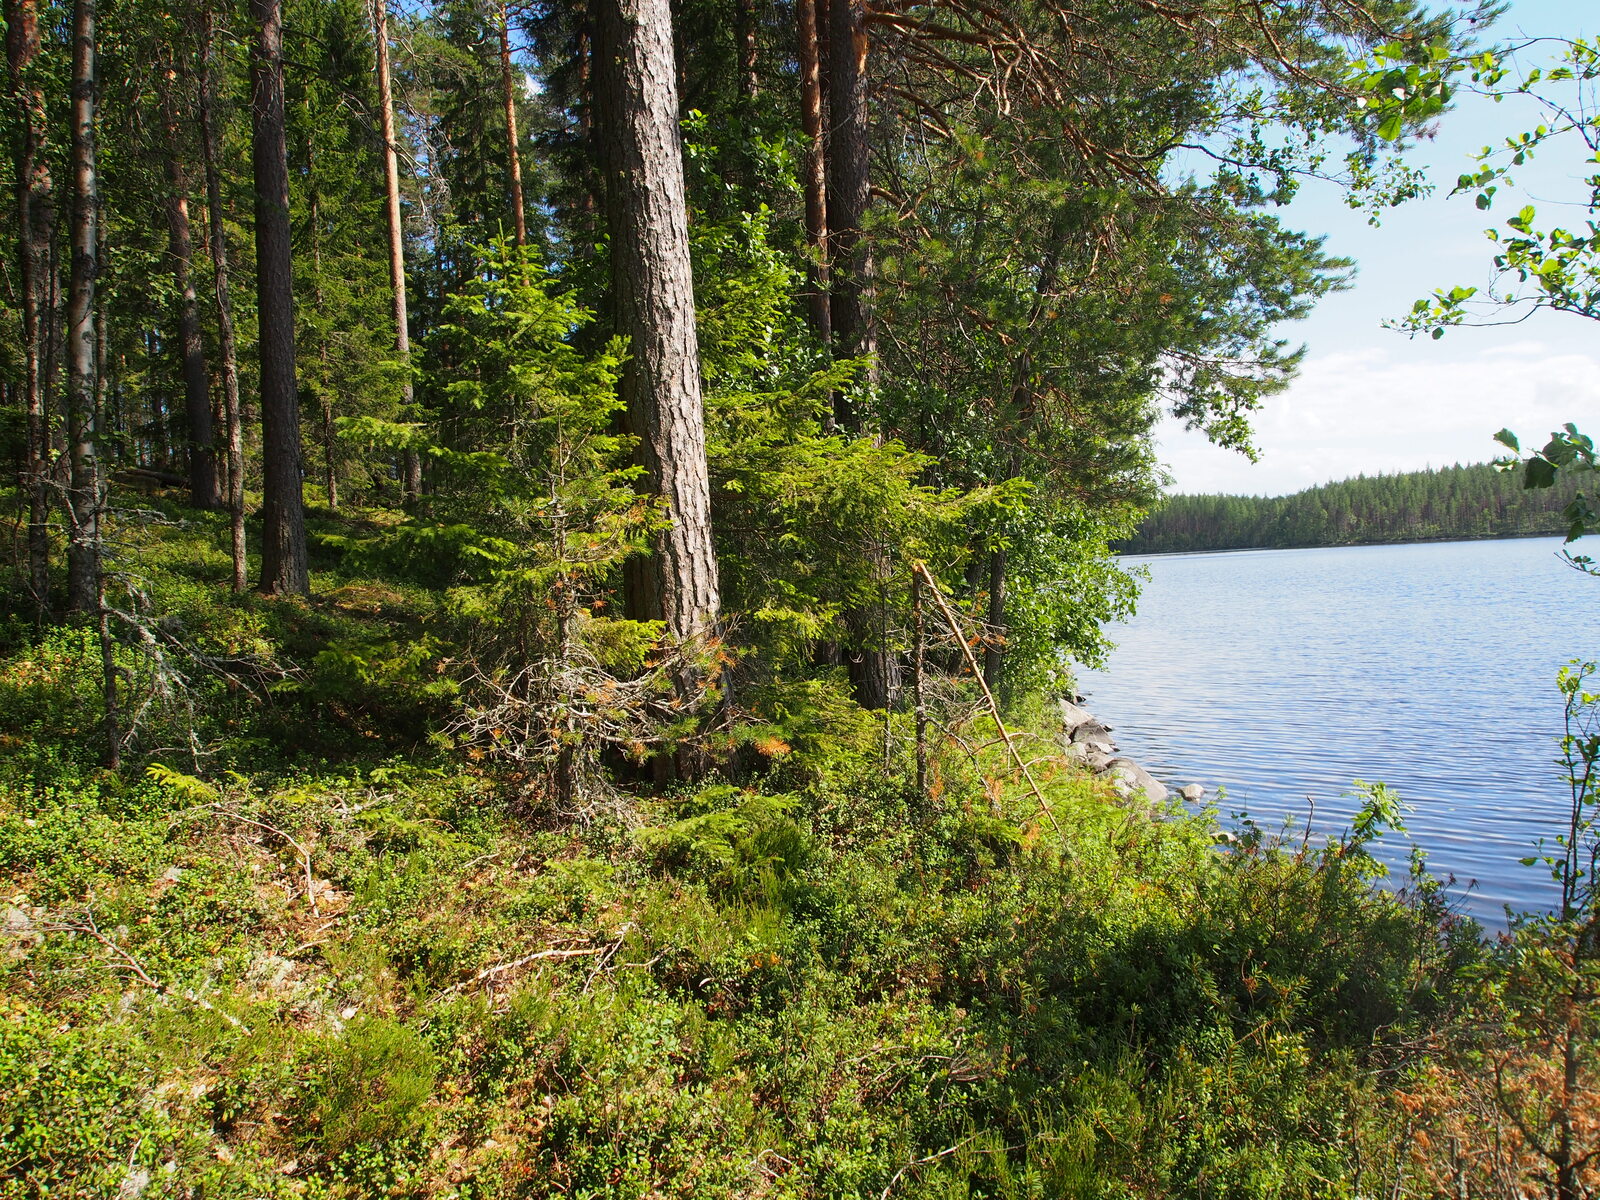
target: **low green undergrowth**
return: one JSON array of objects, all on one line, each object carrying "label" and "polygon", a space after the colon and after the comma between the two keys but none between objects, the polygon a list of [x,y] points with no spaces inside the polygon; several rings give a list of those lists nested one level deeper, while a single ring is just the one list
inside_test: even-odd
[{"label": "low green undergrowth", "polygon": [[1322,849],[1259,839],[1220,848],[1212,818],[1129,807],[1055,755],[1046,704],[1020,710],[1041,794],[1020,786],[993,746],[974,761],[939,740],[924,793],[912,786],[908,720],[863,713],[827,670],[793,680],[757,674],[741,694],[746,720],[708,748],[727,766],[701,786],[654,790],[628,762],[611,762],[611,789],[577,815],[543,806],[524,780],[446,738],[458,645],[436,589],[365,576],[360,538],[381,536],[383,515],[317,516],[319,572],[312,602],[228,596],[221,521],[176,511],[125,532],[128,625],[118,636],[123,699],[141,703],[118,773],[99,769],[98,643],[70,622],[41,632],[16,617],[0,633],[0,1197],[911,1197],[1315,1197],[1370,1195],[1380,1163],[1395,1161],[1396,1099],[1415,1095],[1415,1055],[1453,1011],[1482,948],[1435,887],[1380,891],[1361,836]]},{"label": "low green undergrowth", "polygon": [[1439,912],[1377,891],[1342,847],[1314,855],[1266,845],[1219,855],[1207,820],[1124,809],[1063,769],[1046,786],[1061,832],[1039,826],[1033,796],[949,790],[928,802],[880,771],[777,794],[725,783],[635,805],[581,827],[542,821],[500,799],[488,780],[411,764],[267,781],[203,782],[172,769],[130,784],[57,764],[10,776],[0,814],[0,878],[10,938],[0,969],[0,1195],[369,1196],[1320,1196],[1355,1193],[1362,1146],[1406,1045],[1448,1002],[1455,972],[1476,942],[1439,937]]}]

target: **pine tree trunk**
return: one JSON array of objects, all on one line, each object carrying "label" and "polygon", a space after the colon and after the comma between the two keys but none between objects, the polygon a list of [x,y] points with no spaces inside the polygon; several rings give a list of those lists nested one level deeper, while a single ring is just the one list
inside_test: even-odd
[{"label": "pine tree trunk", "polygon": [[[868,362],[858,382],[870,389],[877,383],[876,338],[870,307],[874,263],[862,227],[870,199],[868,76],[868,38],[865,0],[831,0],[829,11],[827,178],[826,212],[828,232],[831,334],[836,358],[866,358]],[[842,614],[852,647],[846,656],[857,701],[870,710],[891,707],[900,691],[899,662],[884,644],[883,613],[861,608]],[[847,433],[860,433],[863,421],[843,390],[834,395],[833,416],[835,427]],[[879,577],[887,576],[890,567],[880,551],[870,551]]]},{"label": "pine tree trunk", "polygon": [[250,0],[250,14],[255,27],[251,59],[252,105],[252,151],[256,196],[255,201],[263,466],[263,550],[259,589],[268,594],[309,594],[309,584],[303,502],[303,466],[295,362],[291,240],[282,57],[282,0]]},{"label": "pine tree trunk", "polygon": [[597,117],[605,170],[619,331],[629,339],[629,356],[622,383],[631,431],[637,436],[650,487],[666,499],[672,524],[661,539],[648,594],[637,598],[637,609],[663,619],[672,635],[685,639],[711,632],[719,614],[718,572],[712,537],[696,321],[688,238],[671,17],[667,0],[602,0],[596,6]]},{"label": "pine tree trunk", "polygon": [[509,13],[507,4],[503,2],[499,5],[498,32],[504,113],[506,125],[508,161],[515,244],[520,249],[526,245],[527,237],[516,106],[516,87],[510,46]]},{"label": "pine tree trunk", "polygon": [[188,180],[183,164],[173,90],[179,80],[175,69],[168,68],[161,72],[161,104],[166,142],[165,170],[169,192],[166,205],[169,231],[169,253],[179,298],[178,335],[182,360],[188,440],[187,451],[191,504],[211,510],[222,507],[217,478],[210,395],[193,278],[193,249],[188,196]]},{"label": "pine tree trunk", "polygon": [[[870,200],[869,119],[867,77],[868,33],[865,24],[865,0],[833,0],[830,5],[829,132],[827,163],[827,217],[831,256],[831,321],[836,357],[876,359],[876,338],[869,304],[874,270],[870,247],[862,235],[862,225]],[[836,420],[841,429],[857,431],[861,426],[857,415],[842,392],[835,398]],[[870,386],[876,379],[876,362],[870,363],[863,381]]]},{"label": "pine tree trunk", "polygon": [[72,33],[73,41],[71,147],[73,190],[70,277],[67,319],[68,395],[68,430],[71,478],[69,490],[68,609],[90,614],[99,608],[101,484],[96,442],[96,357],[95,291],[98,266],[96,145],[96,0],[74,0]]},{"label": "pine tree trunk", "polygon": [[593,117],[594,103],[594,86],[593,82],[594,48],[592,30],[592,17],[588,0],[580,0],[575,18],[577,23],[576,54],[578,135],[583,151],[582,186],[578,201],[581,211],[587,215],[594,215],[603,183],[596,167],[598,156],[594,143]]},{"label": "pine tree trunk", "polygon": [[[325,331],[318,329],[316,333],[317,353],[320,368],[315,389],[320,417],[320,429],[323,453],[324,489],[328,508],[338,510],[337,464],[333,401],[330,384],[331,376],[328,341]],[[309,224],[311,233],[313,297],[314,311],[324,312],[326,302],[323,287],[321,244],[321,211],[314,127],[310,119],[310,105],[308,96],[304,105],[308,123],[305,176],[308,189]]]},{"label": "pine tree trunk", "polygon": [[736,22],[741,98],[748,103],[754,101],[759,93],[758,56],[758,41],[755,0],[736,0]]},{"label": "pine tree trunk", "polygon": [[802,129],[806,140],[803,181],[807,241],[811,256],[808,266],[807,313],[814,330],[825,345],[830,344],[832,327],[829,305],[829,260],[823,94],[821,76],[821,31],[819,27],[817,0],[797,0],[796,6]]},{"label": "pine tree trunk", "polygon": [[[396,358],[402,372],[402,418],[409,419],[414,411],[414,386],[411,373],[407,285],[404,254],[404,231],[399,180],[397,145],[389,58],[387,13],[386,0],[373,0],[373,27],[376,52],[376,72],[379,97],[380,136],[383,142],[389,268],[395,333],[394,345]],[[421,459],[415,449],[403,451],[402,467],[404,496],[409,503],[418,500],[421,489]]]},{"label": "pine tree trunk", "polygon": [[28,503],[28,582],[40,620],[50,609],[49,551],[49,505],[50,441],[45,377],[47,328],[49,324],[46,273],[48,269],[53,220],[53,187],[47,152],[47,119],[44,88],[32,75],[41,47],[36,0],[8,0],[6,7],[8,64],[19,133],[16,166],[17,255],[23,323],[24,359],[23,393],[26,416],[26,466],[24,482]]},{"label": "pine tree trunk", "polygon": [[200,51],[199,112],[202,156],[206,183],[208,225],[219,336],[218,341],[227,442],[228,507],[230,514],[233,591],[240,594],[247,588],[247,552],[245,535],[243,433],[238,381],[237,354],[232,316],[225,220],[218,163],[218,139],[213,74],[213,14],[207,5],[200,16]]}]

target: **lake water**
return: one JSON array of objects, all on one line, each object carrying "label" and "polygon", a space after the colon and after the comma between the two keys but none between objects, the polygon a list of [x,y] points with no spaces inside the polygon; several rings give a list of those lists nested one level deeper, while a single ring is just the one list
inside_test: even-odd
[{"label": "lake water", "polygon": [[[1570,802],[1556,759],[1563,703],[1554,681],[1558,667],[1574,657],[1600,658],[1600,583],[1561,563],[1558,538],[1157,556],[1125,560],[1150,571],[1135,619],[1110,631],[1118,644],[1104,671],[1081,673],[1079,685],[1096,715],[1112,727],[1120,749],[1169,784],[1202,783],[1225,814],[1243,810],[1267,829],[1292,816],[1301,828],[1314,805],[1313,831],[1339,832],[1360,803],[1349,796],[1353,779],[1385,782],[1415,809],[1406,818],[1411,838],[1427,849],[1433,873],[1476,882],[1464,900],[1467,910],[1491,927],[1504,927],[1505,908],[1548,909],[1556,894],[1546,869],[1518,864],[1540,834],[1554,842]],[[1408,852],[1403,838],[1396,837],[1378,856],[1403,872]]]}]

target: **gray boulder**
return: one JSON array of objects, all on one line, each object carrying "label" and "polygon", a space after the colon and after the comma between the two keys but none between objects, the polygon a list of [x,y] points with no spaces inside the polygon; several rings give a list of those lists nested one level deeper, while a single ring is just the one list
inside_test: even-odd
[{"label": "gray boulder", "polygon": [[1087,752],[1084,761],[1091,771],[1097,774],[1104,772],[1117,756],[1114,748],[1106,748],[1097,742],[1086,745]]},{"label": "gray boulder", "polygon": [[1163,803],[1169,796],[1169,790],[1140,765],[1124,757],[1110,759],[1100,773],[1103,777],[1107,777],[1116,791],[1125,798],[1135,798],[1141,791],[1149,804]]},{"label": "gray boulder", "polygon": [[1186,801],[1197,802],[1203,798],[1206,790],[1202,785],[1192,783],[1179,789],[1179,793]]},{"label": "gray boulder", "polygon": [[1082,743],[1095,742],[1110,743],[1110,728],[1096,720],[1092,719],[1073,730],[1071,741]]},{"label": "gray boulder", "polygon": [[1059,709],[1061,717],[1063,730],[1069,737],[1080,727],[1095,720],[1092,713],[1069,700],[1064,699],[1059,702]]}]

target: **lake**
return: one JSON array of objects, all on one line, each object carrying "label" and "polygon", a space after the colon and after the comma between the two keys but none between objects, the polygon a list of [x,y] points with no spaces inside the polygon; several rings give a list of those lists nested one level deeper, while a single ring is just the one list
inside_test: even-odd
[{"label": "lake", "polygon": [[[1563,704],[1554,682],[1558,667],[1574,657],[1600,658],[1600,579],[1587,578],[1558,559],[1559,538],[1152,556],[1124,560],[1149,570],[1136,617],[1110,631],[1118,645],[1103,671],[1081,671],[1079,687],[1124,752],[1170,784],[1202,783],[1225,815],[1242,810],[1269,830],[1290,817],[1321,835],[1344,830],[1359,802],[1350,798],[1352,780],[1384,781],[1415,809],[1406,818],[1410,836],[1427,850],[1432,871],[1474,883],[1464,907],[1491,928],[1504,927],[1506,904],[1519,910],[1551,907],[1557,893],[1546,868],[1519,865],[1538,835],[1552,840],[1563,829],[1570,798],[1556,759]],[[1377,855],[1403,874],[1408,854],[1404,839],[1392,834]]]}]

